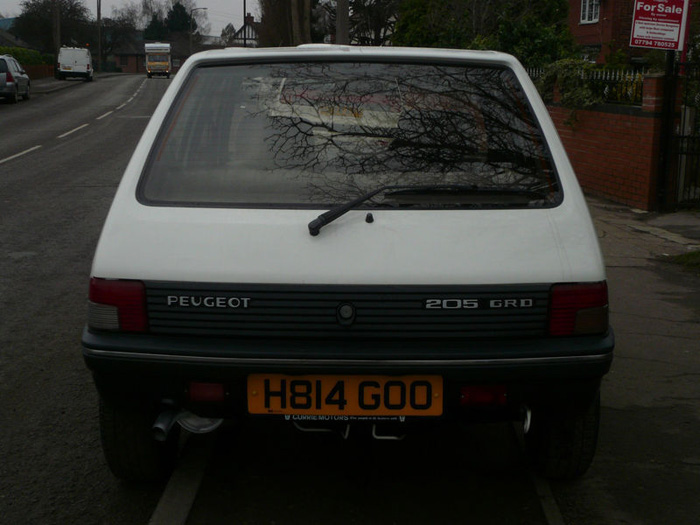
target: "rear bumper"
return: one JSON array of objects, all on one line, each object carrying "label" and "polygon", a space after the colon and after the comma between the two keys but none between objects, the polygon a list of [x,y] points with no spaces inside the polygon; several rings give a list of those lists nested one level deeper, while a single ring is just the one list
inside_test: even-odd
[{"label": "rear bumper", "polygon": [[88,78],[92,76],[92,72],[79,71],[69,70],[59,70],[59,75],[65,77],[71,77]]},{"label": "rear bumper", "polygon": [[271,371],[300,372],[309,371],[330,373],[375,371],[385,373],[413,373],[417,371],[503,377],[549,377],[564,378],[577,376],[600,377],[608,371],[613,358],[614,338],[612,331],[604,336],[506,341],[432,342],[426,341],[396,342],[283,340],[279,339],[233,341],[215,338],[135,336],[91,333],[86,329],[83,334],[83,353],[87,366],[96,372],[141,372],[157,369],[164,373],[188,373],[195,370],[201,373],[219,375]]},{"label": "rear bumper", "polygon": [[508,386],[512,403],[519,405],[569,401],[578,397],[589,397],[597,391],[601,378],[609,370],[613,357],[614,337],[612,332],[604,336],[516,341],[422,342],[373,342],[260,340],[252,341],[181,337],[158,337],[143,335],[97,334],[85,330],[83,336],[83,353],[86,364],[91,369],[101,395],[115,399],[132,398],[141,402],[146,398],[155,403],[167,398],[185,406],[187,384],[191,381],[224,383],[229,400],[226,407],[217,407],[224,415],[245,413],[246,377],[253,373],[375,375],[431,374],[443,376],[446,391],[453,391],[456,401],[460,385],[501,384]]}]

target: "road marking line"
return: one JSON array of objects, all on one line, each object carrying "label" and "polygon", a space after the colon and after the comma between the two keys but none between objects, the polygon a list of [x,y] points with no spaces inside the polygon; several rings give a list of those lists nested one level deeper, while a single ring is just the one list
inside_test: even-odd
[{"label": "road marking line", "polygon": [[[536,494],[546,521],[547,525],[565,525],[566,523],[561,513],[561,511],[553,494],[549,482],[544,478],[540,476],[530,467],[529,476],[535,489]],[[514,423],[511,427],[514,433],[521,451],[525,449],[523,424]]]},{"label": "road marking line", "polygon": [[185,525],[190,511],[198,491],[213,448],[216,434],[210,434],[206,436],[189,436],[179,463],[176,469],[172,474],[155,510],[147,524],[151,525]]},{"label": "road marking line", "polygon": [[86,123],[71,130],[63,134],[58,136],[57,138],[63,138],[75,132],[88,126],[90,125]]},{"label": "road marking line", "polygon": [[38,149],[42,147],[41,145],[37,145],[21,152],[1,160],[0,159],[0,164],[2,164],[9,161],[24,155]]},{"label": "road marking line", "polygon": [[126,106],[126,103],[125,103],[121,105],[116,108],[115,109],[115,110],[119,110]]},{"label": "road marking line", "polygon": [[534,483],[535,487],[540,503],[541,508],[545,516],[548,525],[565,525],[565,522],[552,492],[550,485],[547,480],[533,473],[532,472],[531,477]]},{"label": "road marking line", "polygon": [[113,110],[110,111],[96,118],[96,120],[100,120],[108,116],[113,113]]}]

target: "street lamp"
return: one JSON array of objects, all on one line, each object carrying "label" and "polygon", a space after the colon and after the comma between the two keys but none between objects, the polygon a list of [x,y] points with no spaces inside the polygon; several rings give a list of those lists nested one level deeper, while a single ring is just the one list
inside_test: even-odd
[{"label": "street lamp", "polygon": [[198,7],[190,10],[189,15],[190,16],[189,47],[190,55],[192,55],[193,51],[193,42],[192,44],[193,36],[193,13],[198,10],[206,10],[209,8],[203,7]]}]

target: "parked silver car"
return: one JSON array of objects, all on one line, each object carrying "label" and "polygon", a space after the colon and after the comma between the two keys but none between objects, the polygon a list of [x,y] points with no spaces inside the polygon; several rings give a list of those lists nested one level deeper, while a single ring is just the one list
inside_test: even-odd
[{"label": "parked silver car", "polygon": [[11,103],[15,103],[19,101],[20,96],[26,100],[30,98],[30,78],[22,67],[12,55],[0,55],[0,97],[7,98]]}]

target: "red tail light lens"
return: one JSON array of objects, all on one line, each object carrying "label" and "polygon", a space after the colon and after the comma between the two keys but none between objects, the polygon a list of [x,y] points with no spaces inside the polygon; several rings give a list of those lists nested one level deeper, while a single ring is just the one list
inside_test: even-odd
[{"label": "red tail light lens", "polygon": [[556,336],[598,334],[608,332],[608,293],[606,281],[597,283],[571,284],[558,284],[553,286],[550,293],[549,330],[549,335]]},{"label": "red tail light lens", "polygon": [[223,384],[219,383],[190,382],[188,386],[188,396],[191,401],[202,402],[223,402],[225,399],[225,388]]},{"label": "red tail light lens", "polygon": [[474,386],[464,386],[460,388],[460,405],[468,407],[488,407],[505,406],[508,402],[506,385],[476,385]]},{"label": "red tail light lens", "polygon": [[9,83],[13,83],[14,81],[14,79],[11,73],[9,72],[10,71],[6,72],[6,82]]},{"label": "red tail light lens", "polygon": [[105,330],[131,332],[146,332],[148,328],[145,287],[142,282],[129,280],[112,280],[92,278],[90,282],[89,298],[90,302],[88,324],[91,328]]}]

